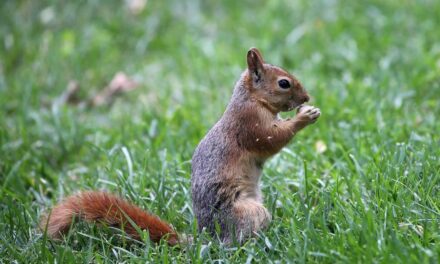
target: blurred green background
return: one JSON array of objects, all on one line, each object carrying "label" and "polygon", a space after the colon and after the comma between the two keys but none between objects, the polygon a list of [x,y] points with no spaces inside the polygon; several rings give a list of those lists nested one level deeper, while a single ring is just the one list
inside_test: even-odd
[{"label": "blurred green background", "polygon": [[[440,135],[440,103],[440,1],[197,1],[134,1],[21,1],[5,0],[0,3],[0,252],[4,262],[124,262],[253,262],[438,263],[440,252]],[[191,155],[198,142],[221,115],[230,97],[234,83],[245,68],[245,56],[248,48],[259,47],[267,62],[284,67],[298,77],[313,98],[311,103],[321,109],[322,115],[317,123],[301,132],[282,152],[266,164],[262,182],[266,205],[273,214],[274,222],[268,230],[239,248],[224,248],[214,239],[198,236],[196,242],[179,250],[162,245],[120,245],[113,236],[92,225],[81,226],[61,243],[48,242],[36,227],[41,214],[57,201],[82,189],[104,189],[121,195],[172,223],[182,233],[195,234],[189,187]],[[60,97],[70,82],[75,81],[79,86],[78,100],[87,100],[106,87],[117,72],[123,72],[140,85],[136,89],[117,98],[113,104],[93,107],[60,103]]]}]

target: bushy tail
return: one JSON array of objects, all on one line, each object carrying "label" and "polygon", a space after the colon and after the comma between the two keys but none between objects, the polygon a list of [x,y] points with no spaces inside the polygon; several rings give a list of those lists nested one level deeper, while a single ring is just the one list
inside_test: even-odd
[{"label": "bushy tail", "polygon": [[153,242],[159,242],[164,235],[169,245],[174,245],[179,242],[177,233],[168,224],[157,217],[142,210],[138,207],[114,195],[104,192],[87,191],[68,197],[63,201],[55,206],[50,214],[42,218],[40,226],[43,230],[47,230],[47,235],[53,239],[59,239],[62,235],[68,231],[74,219],[84,220],[90,222],[97,222],[120,228],[133,238],[140,240],[140,236],[136,229],[131,223],[135,223],[141,230],[148,230],[150,238]]}]

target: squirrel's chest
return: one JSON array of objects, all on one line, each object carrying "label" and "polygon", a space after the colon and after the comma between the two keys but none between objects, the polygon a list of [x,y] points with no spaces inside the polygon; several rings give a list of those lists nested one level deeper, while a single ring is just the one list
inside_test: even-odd
[{"label": "squirrel's chest", "polygon": [[237,167],[234,175],[230,175],[234,178],[241,184],[240,188],[242,191],[244,196],[258,199],[261,199],[261,193],[259,183],[260,185],[260,180],[262,173],[263,165],[264,161],[257,160],[253,159],[241,159],[236,165]]}]

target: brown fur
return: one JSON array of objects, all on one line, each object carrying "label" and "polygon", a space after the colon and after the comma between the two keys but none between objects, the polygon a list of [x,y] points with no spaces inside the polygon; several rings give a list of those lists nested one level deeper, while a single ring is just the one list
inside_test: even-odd
[{"label": "brown fur", "polygon": [[[291,119],[282,119],[278,117],[279,112],[290,111],[308,101],[309,97],[299,81],[286,71],[278,67],[265,63],[261,54],[257,49],[253,48],[248,51],[247,58],[248,69],[244,71],[236,85],[232,97],[224,114],[199,144],[193,156],[192,163],[192,186],[193,208],[198,221],[199,230],[206,229],[212,236],[216,234],[216,222],[221,227],[219,237],[228,244],[233,240],[243,241],[267,226],[271,218],[270,214],[263,205],[263,199],[259,184],[264,162],[270,157],[276,154],[292,139],[295,134],[306,126],[315,122],[320,114],[319,109],[309,106],[305,106],[299,109],[296,116]],[[288,81],[288,87],[282,87],[279,80]]]},{"label": "brown fur", "polygon": [[[195,150],[192,160],[192,173],[191,178],[193,207],[197,220],[199,231],[205,229],[212,234],[216,234],[216,225],[220,225],[220,237],[226,244],[236,239],[241,242],[267,226],[271,219],[270,213],[263,205],[263,199],[259,184],[264,162],[277,153],[291,140],[296,133],[308,125],[314,123],[320,115],[319,109],[309,106],[301,107],[294,118],[285,120],[278,117],[279,112],[290,111],[308,101],[310,97],[297,79],[281,68],[265,63],[261,54],[257,49],[253,48],[248,51],[247,58],[248,67],[237,83],[231,100],[223,116],[206,135]],[[140,239],[139,235],[128,219],[132,220],[139,228],[148,231],[152,241],[156,242],[165,237],[169,244],[173,245],[179,242],[178,236],[167,223],[116,196],[102,192],[84,192],[69,197],[54,208],[51,214],[42,220],[41,226],[51,238],[58,238],[67,232],[74,218],[91,222],[94,221],[121,228],[135,239]],[[289,87],[284,87],[278,82],[282,79],[289,81]]]},{"label": "brown fur", "polygon": [[96,222],[123,229],[129,235],[135,239],[140,240],[140,235],[128,219],[135,223],[141,230],[148,230],[150,238],[153,242],[159,242],[161,238],[165,237],[170,245],[174,245],[178,243],[178,236],[168,224],[160,220],[158,217],[143,211],[134,205],[114,195],[103,192],[95,192],[89,191],[70,196],[53,208],[50,214],[42,218],[40,226],[43,230],[47,230],[47,235],[51,238],[58,239],[68,231],[74,219],[84,220],[90,222]]}]

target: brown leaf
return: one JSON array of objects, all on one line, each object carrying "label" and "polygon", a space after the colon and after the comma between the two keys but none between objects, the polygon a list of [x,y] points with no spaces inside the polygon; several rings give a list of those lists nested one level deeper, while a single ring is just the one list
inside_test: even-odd
[{"label": "brown leaf", "polygon": [[124,72],[118,72],[113,78],[108,86],[107,86],[91,99],[90,105],[95,106],[99,106],[107,104],[107,105],[113,103],[115,97],[123,93],[128,92],[137,88],[138,84],[127,76]]},{"label": "brown leaf", "polygon": [[65,91],[58,97],[57,102],[57,103],[61,105],[64,104],[68,104],[77,105],[80,101],[80,99],[78,97],[78,93],[80,89],[80,87],[77,81],[73,80],[70,80],[68,84]]}]

